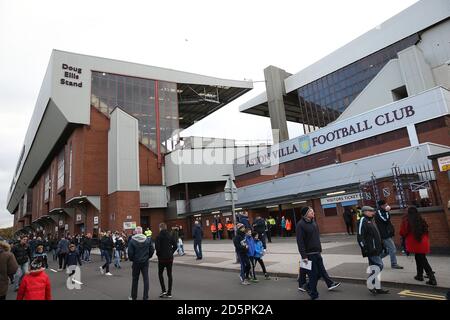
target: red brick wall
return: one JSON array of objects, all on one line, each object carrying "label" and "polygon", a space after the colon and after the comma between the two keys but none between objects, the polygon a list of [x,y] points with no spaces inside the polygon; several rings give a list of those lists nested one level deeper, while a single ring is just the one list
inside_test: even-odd
[{"label": "red brick wall", "polygon": [[450,116],[446,116],[421,123],[415,125],[419,140],[420,143],[429,142],[433,142],[439,144],[450,146]]},{"label": "red brick wall", "polygon": [[[123,230],[123,222],[128,221],[136,221],[136,223],[140,223],[140,210],[139,191],[118,191],[113,193],[108,196],[108,210],[102,212],[102,217],[101,226],[102,230],[120,231]],[[132,216],[132,220],[127,220],[127,216]]]},{"label": "red brick wall", "polygon": [[158,169],[157,164],[157,156],[153,152],[143,145],[139,143],[139,165],[140,185],[162,185],[162,174],[161,169]]},{"label": "red brick wall", "polygon": [[95,108],[91,108],[91,125],[83,127],[83,152],[82,185],[83,195],[102,195],[107,194],[108,172],[108,141],[109,119],[103,114]]}]

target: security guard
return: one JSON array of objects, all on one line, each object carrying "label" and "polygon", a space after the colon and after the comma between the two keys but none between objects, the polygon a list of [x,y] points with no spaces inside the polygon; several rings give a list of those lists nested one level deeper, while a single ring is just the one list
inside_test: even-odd
[{"label": "security guard", "polygon": [[151,238],[152,234],[152,232],[148,227],[144,233],[147,238]]},{"label": "security guard", "polygon": [[275,219],[273,217],[269,216],[266,223],[267,223],[267,230],[266,235],[267,233],[268,242],[271,243],[271,235],[272,231],[275,227],[276,223]]}]

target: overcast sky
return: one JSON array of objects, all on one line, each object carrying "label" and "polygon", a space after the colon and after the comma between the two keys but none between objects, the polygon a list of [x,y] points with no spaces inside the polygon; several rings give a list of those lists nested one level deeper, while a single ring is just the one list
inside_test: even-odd
[{"label": "overcast sky", "polygon": [[[247,0],[165,1],[94,1],[0,0],[0,227],[12,225],[12,216],[6,211],[6,196],[52,49],[57,49],[140,63],[230,79],[263,81],[263,69],[269,65],[275,65],[291,73],[295,73],[381,23],[416,2],[416,0],[375,0],[253,1]],[[238,106],[264,89],[264,83],[255,82],[256,89],[191,127],[186,133],[191,135],[232,138],[242,140],[271,140],[269,119],[238,113]],[[300,125],[289,124],[290,137],[301,135]]]}]

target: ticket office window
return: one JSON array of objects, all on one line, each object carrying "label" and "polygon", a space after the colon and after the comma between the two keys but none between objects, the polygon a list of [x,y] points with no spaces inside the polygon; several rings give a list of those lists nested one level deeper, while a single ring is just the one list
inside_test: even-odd
[{"label": "ticket office window", "polygon": [[325,204],[321,206],[323,207],[322,208],[323,212],[326,217],[333,216],[337,216],[338,214],[337,208],[337,204]]}]

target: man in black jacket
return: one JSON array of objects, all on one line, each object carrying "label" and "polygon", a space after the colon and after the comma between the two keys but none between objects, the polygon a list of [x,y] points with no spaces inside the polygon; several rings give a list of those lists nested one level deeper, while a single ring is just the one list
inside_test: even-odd
[{"label": "man in black jacket", "polygon": [[[173,258],[173,254],[177,249],[177,242],[173,236],[167,231],[167,225],[161,222],[159,226],[160,232],[156,239],[155,244],[156,253],[158,257],[158,271],[161,288],[160,298],[172,298],[172,285],[173,281],[172,274]],[[168,283],[168,290],[166,291],[163,274],[165,269],[167,269]]]},{"label": "man in black jacket", "polygon": [[378,203],[379,210],[377,212],[375,216],[375,220],[383,243],[384,248],[386,249],[381,255],[382,259],[389,254],[391,262],[391,269],[403,269],[403,267],[398,265],[396,255],[396,247],[393,239],[395,232],[394,227],[390,219],[390,207],[385,200],[379,200]]},{"label": "man in black jacket", "polygon": [[106,235],[104,235],[100,241],[101,241],[101,247],[104,253],[105,259],[105,263],[104,265],[100,267],[100,272],[103,274],[106,270],[106,275],[111,276],[113,276],[112,275],[109,270],[109,266],[111,263],[112,256],[113,252],[114,243],[111,235],[111,231],[107,231]]},{"label": "man in black jacket", "polygon": [[142,232],[142,227],[137,227],[135,230],[135,235],[133,235],[128,243],[128,257],[131,262],[132,260],[132,282],[131,299],[136,301],[137,296],[139,277],[142,272],[143,282],[144,280],[143,300],[148,300],[149,284],[149,276],[148,272],[149,264],[149,259],[154,255],[154,249],[151,238],[146,237]]},{"label": "man in black jacket", "polygon": [[[383,268],[383,262],[380,256],[383,250],[383,245],[379,230],[378,229],[374,219],[375,211],[372,207],[364,206],[362,209],[363,217],[359,221],[358,225],[357,240],[362,252],[362,256],[368,258],[369,266],[378,266],[380,273]],[[381,289],[381,285],[379,281],[377,285],[374,277],[373,285],[374,283],[374,288],[369,290],[375,294],[385,294],[390,291]],[[370,276],[371,277],[375,273],[375,269]]]},{"label": "man in black jacket", "polygon": [[247,254],[248,250],[248,245],[246,241],[245,234],[246,229],[244,224],[238,223],[236,226],[237,231],[236,235],[233,239],[234,247],[235,245],[235,250],[239,258],[240,266],[240,276],[241,284],[246,285],[250,284],[246,278],[248,278],[251,266],[250,267],[250,262],[249,258]]},{"label": "man in black jacket", "polygon": [[194,226],[193,232],[194,246],[194,250],[196,254],[197,258],[195,259],[200,260],[202,259],[202,249],[201,244],[203,236],[203,231],[198,220],[196,220]]},{"label": "man in black jacket", "polygon": [[341,284],[333,281],[329,276],[324,266],[321,254],[322,250],[319,231],[317,224],[314,219],[315,214],[313,209],[309,207],[303,207],[301,210],[302,219],[297,223],[296,229],[296,233],[298,249],[304,264],[306,264],[311,260],[311,270],[307,272],[309,276],[309,282],[306,287],[309,294],[312,300],[317,299],[319,295],[317,289],[317,283],[320,277],[327,283],[328,290],[333,290]]},{"label": "man in black jacket", "polygon": [[28,236],[22,236],[19,243],[13,246],[11,251],[14,255],[19,266],[19,267],[15,276],[15,291],[17,291],[19,287],[23,277],[28,270],[29,262],[31,260],[31,256],[32,252],[28,244]]},{"label": "man in black jacket", "polygon": [[84,237],[82,246],[83,244],[84,253],[83,260],[87,262],[90,262],[90,255],[92,247],[92,237],[91,233],[89,233]]},{"label": "man in black jacket", "polygon": [[257,232],[259,238],[262,242],[264,249],[267,249],[266,245],[266,241],[265,232],[267,227],[266,224],[265,220],[263,219],[259,216],[257,216],[253,224],[253,231]]}]

